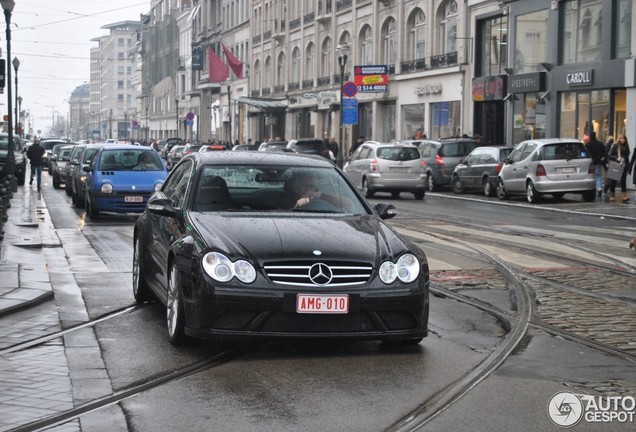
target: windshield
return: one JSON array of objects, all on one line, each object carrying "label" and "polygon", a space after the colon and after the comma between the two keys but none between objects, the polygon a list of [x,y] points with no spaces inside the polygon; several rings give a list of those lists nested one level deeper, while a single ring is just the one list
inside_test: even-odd
[{"label": "windshield", "polygon": [[225,166],[212,165],[204,167],[199,178],[192,208],[195,211],[230,211],[253,212],[272,211],[326,213],[368,214],[366,208],[338,171],[332,168],[247,165]]},{"label": "windshield", "polygon": [[[8,136],[0,136],[0,150],[8,150],[8,142],[9,144]],[[14,150],[21,150],[22,146],[20,142],[17,138],[14,137]]]},{"label": "windshield", "polygon": [[164,169],[157,153],[152,150],[148,151],[132,149],[107,149],[102,152],[99,163],[98,170],[119,171],[160,171]]}]

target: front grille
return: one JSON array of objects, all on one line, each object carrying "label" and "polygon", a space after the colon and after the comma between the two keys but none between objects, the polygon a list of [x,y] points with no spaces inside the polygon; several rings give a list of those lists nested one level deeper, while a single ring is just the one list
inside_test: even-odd
[{"label": "front grille", "polygon": [[283,285],[315,287],[315,286],[328,287],[337,287],[363,285],[367,283],[371,277],[373,269],[372,265],[366,263],[354,262],[328,261],[286,261],[284,262],[273,262],[265,264],[263,267],[268,278],[274,283]]}]

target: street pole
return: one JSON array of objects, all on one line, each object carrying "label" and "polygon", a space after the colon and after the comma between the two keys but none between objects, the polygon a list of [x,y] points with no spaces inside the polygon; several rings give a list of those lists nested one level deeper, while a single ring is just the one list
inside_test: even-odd
[{"label": "street pole", "polygon": [[229,120],[228,124],[229,128],[228,130],[229,134],[229,145],[230,149],[233,145],[232,138],[232,117],[233,115],[231,107],[231,85],[229,84],[227,85],[228,99],[228,111],[229,117],[228,115]]},{"label": "street pole", "polygon": [[12,62],[15,72],[15,78],[14,76],[15,84],[15,95],[14,118],[15,125],[14,129],[14,135],[19,134],[18,127],[19,122],[18,111],[18,71],[20,64],[20,60],[15,56]]},{"label": "street pole", "polygon": [[179,99],[177,98],[175,99],[176,111],[176,138],[179,138]]},{"label": "street pole", "polygon": [[145,109],[146,125],[146,142],[150,141],[149,140],[149,129],[150,131],[149,122],[148,108],[146,105]]},{"label": "street pole", "polygon": [[[15,162],[12,113],[12,100],[11,77],[11,69],[10,65],[7,65],[6,77],[7,89],[7,104],[8,110],[7,114],[8,118],[7,124],[8,134],[7,161],[6,163],[7,177],[11,182],[11,189],[13,192],[15,179]],[[11,0],[1,0],[1,4],[4,12],[6,25],[6,33],[7,59],[11,59],[11,31],[10,27],[11,21],[11,15],[15,5],[15,1]],[[15,188],[17,191],[17,183]]]},{"label": "street pole", "polygon": [[338,167],[342,168],[344,164],[344,126],[343,121],[344,117],[343,112],[343,101],[344,93],[343,95],[344,75],[345,67],[347,62],[348,54],[348,47],[340,45],[337,46],[338,55],[338,61],[340,68],[340,119],[339,130],[338,153],[336,160]]}]

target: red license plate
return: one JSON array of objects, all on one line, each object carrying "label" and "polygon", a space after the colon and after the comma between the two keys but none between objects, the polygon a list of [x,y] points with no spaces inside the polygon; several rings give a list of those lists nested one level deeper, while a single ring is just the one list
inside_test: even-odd
[{"label": "red license plate", "polygon": [[347,314],[349,309],[349,296],[345,294],[321,295],[323,294],[298,294],[297,297],[296,309],[297,313],[333,314]]},{"label": "red license plate", "polygon": [[125,196],[124,199],[125,202],[136,203],[144,202],[143,201],[143,196]]}]

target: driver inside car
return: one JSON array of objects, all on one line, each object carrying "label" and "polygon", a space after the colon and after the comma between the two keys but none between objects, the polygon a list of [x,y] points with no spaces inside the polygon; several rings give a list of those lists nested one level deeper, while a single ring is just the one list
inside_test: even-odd
[{"label": "driver inside car", "polygon": [[285,182],[281,207],[284,209],[300,209],[315,200],[323,200],[339,209],[343,206],[340,197],[324,193],[319,190],[317,178],[310,172],[299,172],[294,174]]}]

